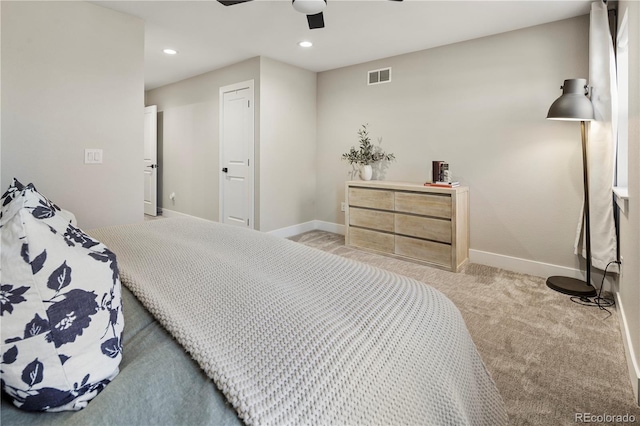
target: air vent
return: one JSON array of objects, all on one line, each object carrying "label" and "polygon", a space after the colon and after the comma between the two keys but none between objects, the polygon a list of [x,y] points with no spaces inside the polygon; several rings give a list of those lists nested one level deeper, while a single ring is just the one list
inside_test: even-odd
[{"label": "air vent", "polygon": [[387,68],[374,70],[368,72],[368,85],[372,85],[384,83],[387,83],[391,81],[391,67]]}]

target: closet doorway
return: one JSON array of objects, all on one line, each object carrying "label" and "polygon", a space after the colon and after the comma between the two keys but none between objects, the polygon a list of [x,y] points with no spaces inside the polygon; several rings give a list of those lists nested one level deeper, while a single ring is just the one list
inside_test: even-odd
[{"label": "closet doorway", "polygon": [[220,190],[219,195],[220,221],[224,223],[243,227],[254,228],[254,84],[254,80],[240,83],[220,88]]}]

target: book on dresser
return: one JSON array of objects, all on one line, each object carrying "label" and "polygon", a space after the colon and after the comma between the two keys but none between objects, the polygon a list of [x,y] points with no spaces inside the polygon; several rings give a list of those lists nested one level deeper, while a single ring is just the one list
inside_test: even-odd
[{"label": "book on dresser", "polygon": [[443,187],[451,188],[460,186],[460,183],[456,181],[452,182],[438,181],[434,182],[428,182],[424,183],[424,186],[428,186]]},{"label": "book on dresser", "polygon": [[346,210],[345,215],[345,244],[391,256],[422,263],[456,272],[468,261],[469,243],[469,188],[464,186],[447,187],[427,186],[421,183],[413,183],[382,181],[347,181],[345,189]]}]

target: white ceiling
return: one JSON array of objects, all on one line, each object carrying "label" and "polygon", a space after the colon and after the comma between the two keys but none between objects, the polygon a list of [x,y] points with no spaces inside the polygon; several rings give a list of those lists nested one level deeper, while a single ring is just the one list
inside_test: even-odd
[{"label": "white ceiling", "polygon": [[[400,2],[381,0],[328,0],[324,13],[325,29],[309,30],[305,16],[293,9],[289,0],[260,0],[226,7],[213,0],[195,1],[94,1],[93,3],[142,18],[145,22],[145,88],[148,90],[226,66],[256,56],[265,56],[306,69],[318,72],[536,25],[586,14],[589,12],[591,0],[514,1],[456,0],[407,0]],[[296,44],[302,40],[314,42],[313,48],[303,49]],[[169,56],[161,52],[167,46],[179,51],[179,55]]]}]

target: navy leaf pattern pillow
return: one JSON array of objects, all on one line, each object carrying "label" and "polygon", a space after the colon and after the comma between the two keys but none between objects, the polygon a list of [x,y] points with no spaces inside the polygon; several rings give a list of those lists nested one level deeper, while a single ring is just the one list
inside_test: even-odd
[{"label": "navy leaf pattern pillow", "polygon": [[118,367],[122,357],[122,335],[124,324],[121,302],[121,287],[116,257],[110,250],[75,226],[75,219],[39,193],[31,183],[25,186],[15,180],[1,198],[0,219],[2,275],[0,285],[0,313],[2,326],[1,361],[1,388],[19,408],[29,411],[58,411],[83,409],[118,373]]}]

